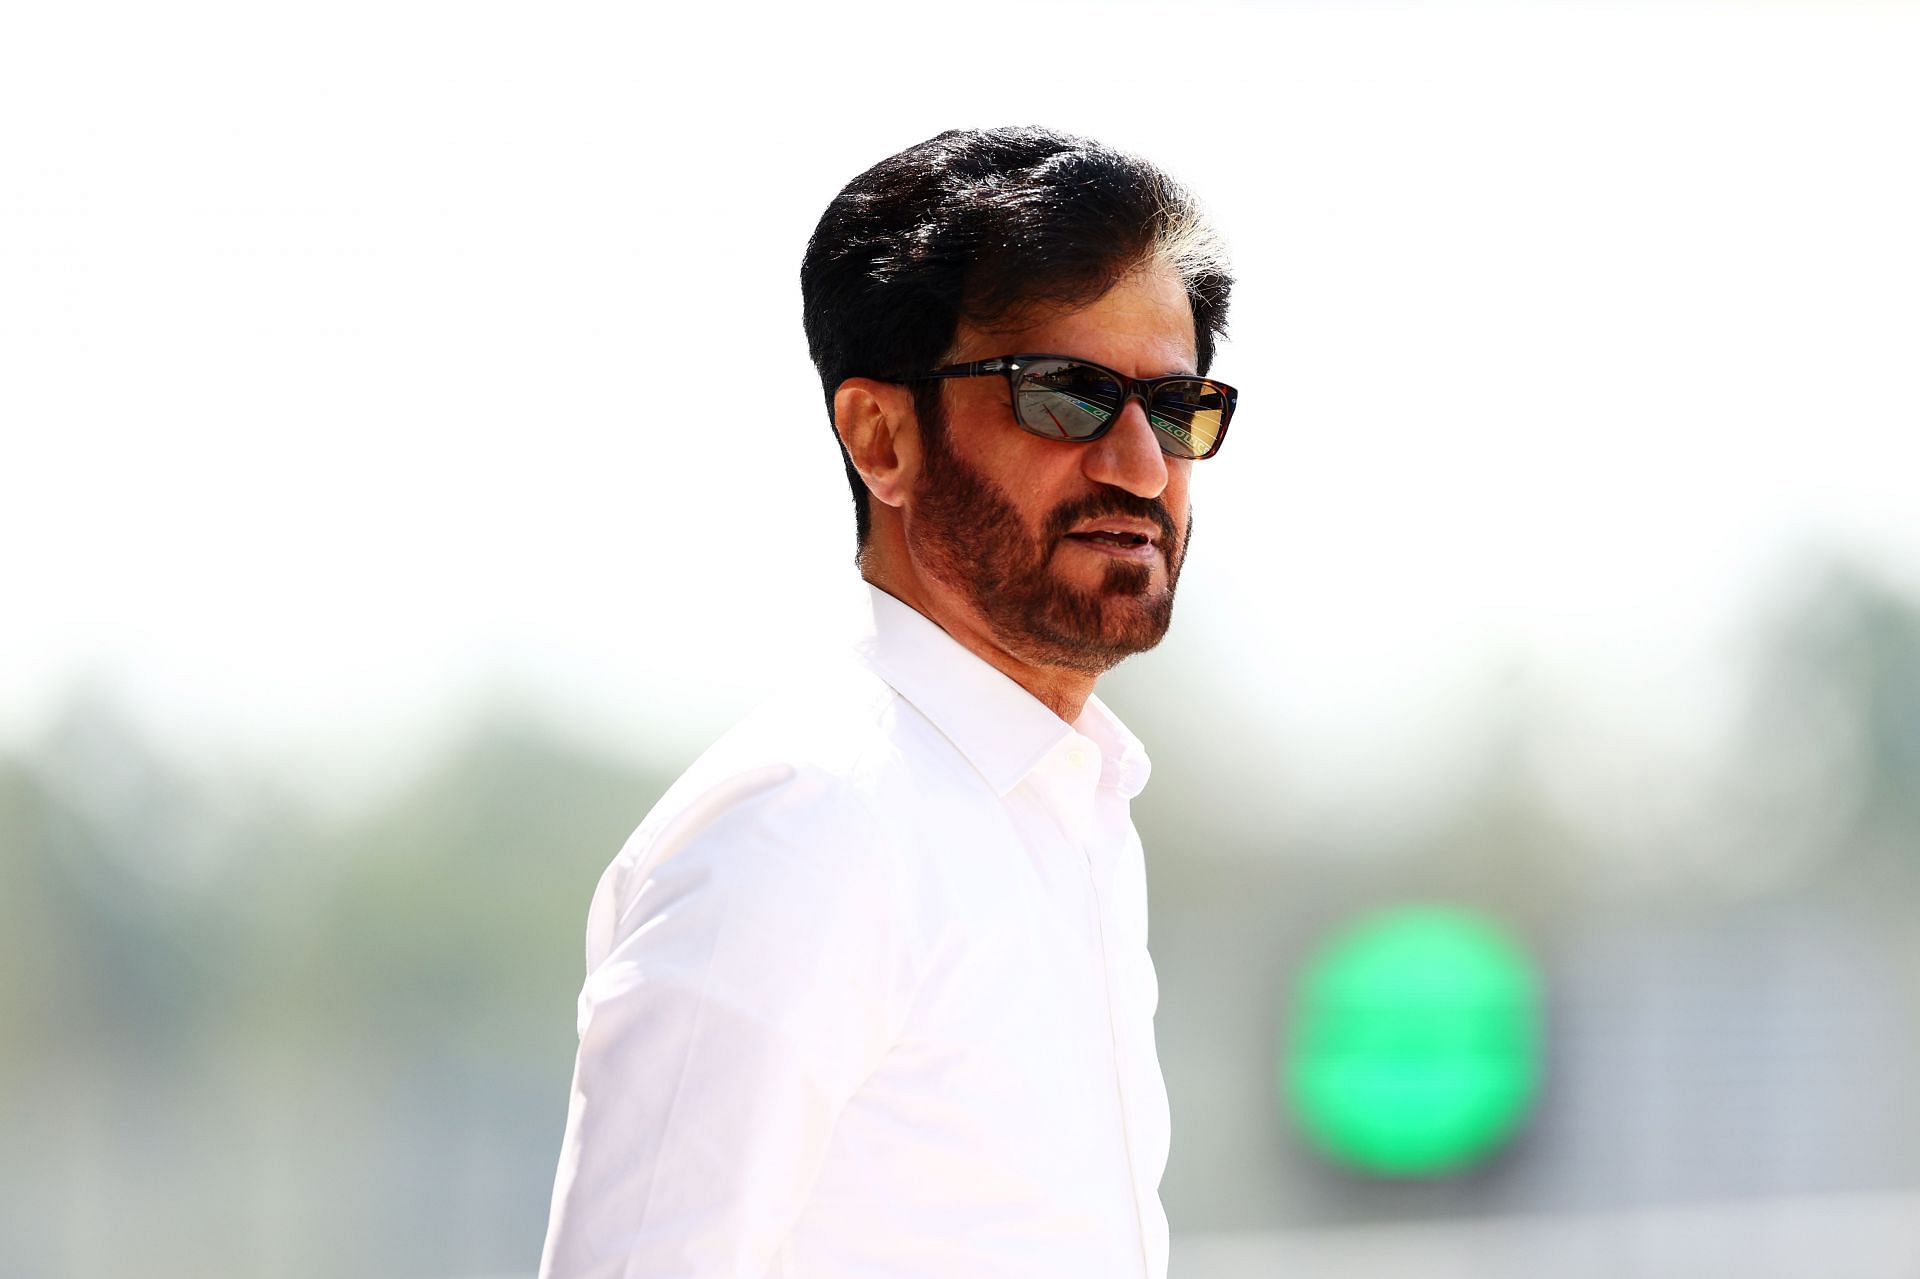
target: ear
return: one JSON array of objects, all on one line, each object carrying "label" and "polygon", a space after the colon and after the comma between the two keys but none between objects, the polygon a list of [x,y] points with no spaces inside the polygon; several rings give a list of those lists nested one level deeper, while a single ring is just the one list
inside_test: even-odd
[{"label": "ear", "polygon": [[920,440],[909,386],[863,378],[850,378],[841,383],[834,396],[834,423],[843,445],[873,498],[890,507],[900,507],[911,493],[920,465]]}]

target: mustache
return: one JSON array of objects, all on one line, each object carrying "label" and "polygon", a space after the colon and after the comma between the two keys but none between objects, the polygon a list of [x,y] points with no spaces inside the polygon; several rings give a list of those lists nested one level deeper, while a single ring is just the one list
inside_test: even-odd
[{"label": "mustache", "polygon": [[1074,526],[1087,521],[1111,516],[1150,520],[1161,529],[1160,545],[1170,547],[1178,544],[1179,532],[1170,512],[1162,502],[1119,490],[1109,492],[1093,494],[1059,505],[1048,515],[1045,529],[1046,541],[1052,543],[1065,536]]}]

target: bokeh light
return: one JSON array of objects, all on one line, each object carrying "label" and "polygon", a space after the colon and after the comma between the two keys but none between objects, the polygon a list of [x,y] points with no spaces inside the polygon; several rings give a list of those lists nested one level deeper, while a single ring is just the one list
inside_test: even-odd
[{"label": "bokeh light", "polygon": [[1314,1146],[1340,1163],[1390,1177],[1453,1172],[1486,1157],[1515,1132],[1537,1091],[1540,1072],[1539,980],[1526,955],[1494,924],[1465,911],[1423,906],[1382,912],[1344,931],[1314,955],[1299,977],[1282,1082],[1293,1114]]}]

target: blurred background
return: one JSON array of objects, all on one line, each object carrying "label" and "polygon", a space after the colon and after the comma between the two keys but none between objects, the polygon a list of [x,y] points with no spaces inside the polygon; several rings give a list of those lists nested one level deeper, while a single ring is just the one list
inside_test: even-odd
[{"label": "blurred background", "polygon": [[[567,1102],[586,905],[598,874],[667,783],[729,722],[844,633],[859,594],[846,489],[799,328],[797,262],[825,201],[874,160],[948,127],[1041,121],[1144,152],[1195,187],[1229,238],[1241,281],[1217,372],[1243,390],[1232,446],[1195,476],[1196,538],[1173,636],[1102,684],[1155,759],[1141,800],[1174,1144],[1163,1187],[1177,1276],[1920,1274],[1920,303],[1920,6],[1886,3],[1029,3],[962,6],[16,5],[0,32],[0,1274],[494,1277],[534,1270]],[[1491,1138],[1414,1174],[1343,1159],[1287,1084],[1321,1048],[1308,977],[1364,922],[1407,907],[1448,910],[1503,937],[1523,974],[1505,1068],[1530,1083]],[[1339,1077],[1460,1092],[1405,1053]],[[1471,1057],[1483,1011],[1440,1010]]]}]

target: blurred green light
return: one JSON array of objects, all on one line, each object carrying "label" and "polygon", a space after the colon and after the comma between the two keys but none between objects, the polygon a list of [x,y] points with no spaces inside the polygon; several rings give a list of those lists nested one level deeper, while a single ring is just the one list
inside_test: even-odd
[{"label": "blurred green light", "polygon": [[1538,976],[1525,954],[1495,925],[1467,912],[1438,908],[1403,908],[1371,916],[1337,936],[1312,957],[1297,981],[1280,1086],[1292,1113],[1312,1144],[1334,1161],[1367,1173],[1399,1177],[1434,1175],[1461,1169],[1493,1152],[1517,1129],[1529,1110],[1540,1076]]}]

